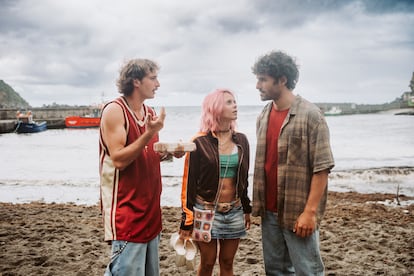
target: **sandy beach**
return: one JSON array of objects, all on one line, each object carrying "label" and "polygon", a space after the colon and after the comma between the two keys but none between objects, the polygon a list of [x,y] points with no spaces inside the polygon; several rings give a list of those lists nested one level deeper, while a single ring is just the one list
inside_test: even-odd
[{"label": "sandy beach", "polygon": [[[109,258],[109,245],[102,241],[103,236],[99,206],[82,206],[66,204],[47,204],[38,202],[27,204],[18,204],[0,203],[0,275],[102,275]],[[414,270],[414,205],[406,206],[390,206],[375,202],[395,199],[395,195],[379,194],[337,193],[330,191],[327,211],[321,227],[321,249],[326,268],[326,275],[411,275]],[[246,238],[242,240],[235,261],[235,275],[264,275],[261,247],[260,220],[255,218]],[[176,207],[163,207],[163,219],[164,229],[161,236],[160,255],[161,275],[195,275],[195,273],[177,269],[174,262],[174,253],[168,246],[170,235],[178,230],[180,215],[180,210]],[[408,198],[400,197],[401,201]]]}]

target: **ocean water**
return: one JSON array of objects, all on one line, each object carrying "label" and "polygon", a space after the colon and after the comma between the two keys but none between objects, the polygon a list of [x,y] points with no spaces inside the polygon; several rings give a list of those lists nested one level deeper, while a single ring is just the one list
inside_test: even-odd
[{"label": "ocean water", "polygon": [[[9,133],[0,135],[0,202],[22,203],[36,201],[92,205],[97,203],[99,199],[98,154],[98,129],[56,129],[34,134],[23,134]],[[398,193],[414,197],[414,116],[394,115],[390,113],[374,114],[337,116],[326,118],[330,129],[332,147],[336,165],[330,176],[329,190],[342,192],[353,191],[364,193]],[[160,131],[160,140],[165,142],[188,141],[198,130],[200,114],[200,107],[166,107],[167,115],[164,128]],[[162,206],[179,206],[182,173],[184,158],[168,162],[163,162],[161,168],[163,180]],[[255,130],[256,118],[262,108],[261,106],[240,106],[238,116],[238,130],[246,134],[249,139],[251,148],[250,181],[252,177],[256,143]]]}]

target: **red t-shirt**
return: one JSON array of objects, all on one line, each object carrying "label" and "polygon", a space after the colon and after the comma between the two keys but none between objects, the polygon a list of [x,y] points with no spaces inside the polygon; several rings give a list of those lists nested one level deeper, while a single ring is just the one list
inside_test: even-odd
[{"label": "red t-shirt", "polygon": [[267,133],[266,136],[266,154],[265,163],[266,185],[266,209],[273,212],[277,212],[277,175],[278,153],[278,139],[282,125],[289,110],[289,109],[278,111],[273,105],[269,116]]}]

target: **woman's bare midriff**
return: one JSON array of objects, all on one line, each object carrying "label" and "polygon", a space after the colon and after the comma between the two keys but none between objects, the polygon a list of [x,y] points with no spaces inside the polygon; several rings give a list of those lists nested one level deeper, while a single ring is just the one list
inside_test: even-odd
[{"label": "woman's bare midriff", "polygon": [[222,181],[222,185],[218,202],[224,202],[228,203],[234,201],[235,199],[236,192],[235,187],[235,183],[234,178],[220,178],[220,181]]}]

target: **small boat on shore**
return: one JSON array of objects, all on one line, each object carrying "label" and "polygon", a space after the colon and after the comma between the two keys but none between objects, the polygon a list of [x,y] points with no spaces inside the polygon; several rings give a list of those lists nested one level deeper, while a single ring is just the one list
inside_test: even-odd
[{"label": "small boat on shore", "polygon": [[68,128],[90,128],[99,127],[100,125],[100,109],[94,109],[92,113],[88,115],[82,116],[69,116],[65,118],[65,126]]},{"label": "small boat on shore", "polygon": [[68,128],[88,128],[99,127],[100,123],[100,117],[96,117],[78,116],[69,116],[65,118],[65,126]]},{"label": "small boat on shore", "polygon": [[25,113],[21,113],[19,110],[16,115],[17,119],[16,125],[15,129],[15,132],[20,133],[35,133],[47,130],[47,123],[46,121],[38,122],[34,121],[33,118],[31,110]]},{"label": "small boat on shore", "polygon": [[342,113],[342,111],[339,107],[333,106],[329,110],[324,112],[324,115],[327,116],[335,116],[343,114]]}]

